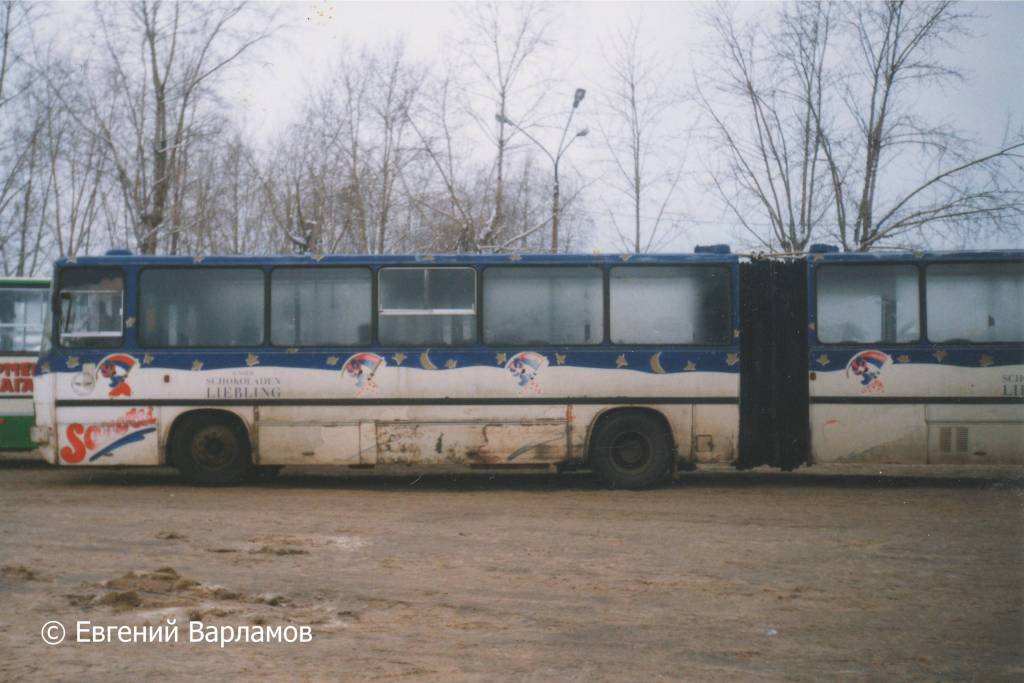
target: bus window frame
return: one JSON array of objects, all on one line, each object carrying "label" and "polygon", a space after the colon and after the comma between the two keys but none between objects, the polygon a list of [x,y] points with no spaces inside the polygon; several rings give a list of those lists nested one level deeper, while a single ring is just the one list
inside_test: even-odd
[{"label": "bus window frame", "polygon": [[[387,348],[428,348],[427,344],[382,342],[379,335],[380,331],[381,306],[380,285],[381,274],[384,270],[403,269],[434,270],[442,269],[449,270],[454,269],[471,270],[474,275],[474,306],[472,314],[475,318],[473,327],[474,338],[470,343],[454,344],[430,345],[430,348],[478,348],[486,345],[482,343],[480,322],[482,313],[482,285],[481,269],[471,264],[434,264],[426,265],[422,263],[377,264],[373,278],[372,345]],[[431,311],[409,315],[466,315],[462,309],[411,309],[411,310]],[[458,311],[455,313],[439,313],[435,311]],[[388,309],[394,311],[406,311],[410,309]],[[395,313],[392,315],[405,315],[410,313]]]},{"label": "bus window frame", "polygon": [[[135,299],[136,335],[136,344],[139,349],[149,350],[174,351],[214,349],[215,350],[235,350],[250,351],[269,347],[270,301],[269,268],[264,265],[228,264],[193,264],[184,265],[145,265],[138,268],[135,281],[136,291]],[[143,339],[141,314],[144,290],[141,279],[148,270],[184,271],[190,269],[200,269],[204,270],[225,269],[257,270],[263,274],[263,332],[261,341],[254,345],[229,345],[225,346],[207,345],[180,345],[168,346],[146,345]]]},{"label": "bus window frame", "polygon": [[[40,349],[35,351],[0,351],[3,356],[18,357],[36,357],[40,356],[42,347],[42,339],[46,336],[47,332],[46,317],[47,307],[52,306],[52,298],[50,294],[51,285],[39,283],[33,283],[16,286],[10,285],[0,285],[0,289],[25,290],[39,290],[43,291],[44,314],[41,329]],[[0,325],[13,325],[13,323]]]},{"label": "bus window frame", "polygon": [[[679,349],[722,348],[733,346],[737,341],[734,330],[739,326],[736,319],[737,305],[735,300],[736,288],[734,281],[736,269],[734,264],[729,262],[700,263],[672,262],[653,262],[649,263],[623,263],[606,265],[606,316],[608,320],[606,327],[607,344],[619,348],[638,347],[675,348]],[[683,343],[664,343],[652,342],[618,343],[611,340],[610,318],[611,314],[611,269],[622,268],[649,268],[653,267],[672,268],[717,268],[725,271],[727,288],[726,297],[728,306],[727,317],[729,324],[728,338],[721,342]]]},{"label": "bus window frame", "polygon": [[[112,265],[68,265],[60,268],[54,279],[55,284],[52,288],[52,297],[50,301],[52,316],[52,348],[75,352],[102,351],[125,347],[129,299],[128,292],[128,277],[123,267]],[[101,346],[67,346],[63,344],[63,336],[60,330],[62,319],[61,301],[60,297],[64,289],[63,282],[65,274],[70,271],[99,270],[117,271],[121,279],[121,328],[119,337],[109,336],[95,336],[91,338],[117,340],[121,343],[113,345]]]},{"label": "bus window frame", "polygon": [[968,341],[931,341],[925,316],[927,311],[927,269],[934,265],[992,265],[1024,263],[1017,259],[984,259],[952,258],[950,259],[929,259],[920,264],[921,275],[922,317],[922,344],[937,347],[984,347],[1007,348],[1019,347],[1024,343],[1024,339],[1016,341],[992,342]]},{"label": "bus window frame", "polygon": [[[875,261],[861,263],[851,262],[828,262],[812,265],[814,278],[813,283],[813,316],[809,315],[812,301],[808,301],[809,307],[808,323],[815,324],[811,335],[815,346],[838,347],[852,347],[877,346],[905,348],[927,344],[926,337],[927,326],[925,304],[924,264],[918,261],[911,262],[894,260],[881,262]],[[915,269],[917,277],[918,321],[918,334],[914,340],[900,342],[872,341],[852,341],[824,342],[819,337],[819,319],[820,273],[822,269],[839,268],[849,268],[880,267],[878,266],[907,267]]]},{"label": "bus window frame", "polygon": [[[267,347],[273,350],[287,349],[314,350],[348,349],[363,349],[373,347],[377,342],[376,328],[377,324],[376,308],[377,304],[377,276],[374,268],[368,265],[322,264],[282,264],[280,265],[271,265],[267,271],[266,286],[266,321]],[[273,316],[272,310],[273,280],[274,272],[279,269],[290,270],[301,270],[308,269],[314,272],[325,270],[363,270],[369,272],[371,288],[370,305],[370,338],[368,342],[363,344],[291,345],[282,345],[274,344],[272,332]]]}]

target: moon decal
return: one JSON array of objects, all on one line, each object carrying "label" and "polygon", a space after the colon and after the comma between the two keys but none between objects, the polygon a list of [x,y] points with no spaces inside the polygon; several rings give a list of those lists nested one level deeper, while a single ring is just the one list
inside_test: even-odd
[{"label": "moon decal", "polygon": [[423,369],[430,370],[437,370],[437,368],[432,362],[429,357],[429,349],[428,349],[420,353],[420,364]]},{"label": "moon decal", "polygon": [[666,374],[666,370],[662,367],[660,357],[662,352],[659,351],[652,355],[650,359],[650,366],[653,372],[657,374]]}]

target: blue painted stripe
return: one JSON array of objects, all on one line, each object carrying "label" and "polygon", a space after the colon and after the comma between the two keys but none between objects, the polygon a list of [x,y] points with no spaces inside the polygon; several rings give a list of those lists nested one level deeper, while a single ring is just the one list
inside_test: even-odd
[{"label": "blue painted stripe", "polygon": [[147,434],[156,431],[156,427],[148,427],[129,434],[115,441],[98,451],[89,458],[89,462],[93,462],[101,457],[112,454],[113,451],[125,445],[143,440]]},{"label": "blue painted stripe", "polygon": [[822,372],[844,370],[852,358],[863,351],[877,350],[889,355],[894,365],[914,364],[919,365],[965,367],[974,368],[1011,366],[1024,364],[1024,347],[1017,345],[998,347],[979,345],[975,347],[920,347],[878,346],[840,347],[815,345],[810,348],[808,356],[808,368],[812,371]]},{"label": "blue painted stripe", "polygon": [[[282,349],[268,350],[257,348],[246,350],[118,350],[136,358],[141,369],[192,370],[195,362],[200,361],[202,371],[262,367],[312,369],[340,372],[348,358],[357,353],[374,353],[384,358],[387,366],[441,371],[471,367],[489,367],[504,370],[506,362],[521,351],[531,351],[546,356],[549,368],[566,367],[639,371],[650,374],[676,374],[698,372],[740,373],[739,345],[731,344],[715,348],[650,348],[629,350],[615,347],[524,349],[480,348],[432,348],[398,349],[360,348],[288,352]],[[54,353],[49,371],[79,373],[83,363],[97,363],[110,352],[83,351],[76,353]],[[424,352],[433,368],[423,368],[420,357]],[[105,381],[101,376],[96,383],[105,387]],[[68,367],[69,356],[74,358],[73,367]]]}]

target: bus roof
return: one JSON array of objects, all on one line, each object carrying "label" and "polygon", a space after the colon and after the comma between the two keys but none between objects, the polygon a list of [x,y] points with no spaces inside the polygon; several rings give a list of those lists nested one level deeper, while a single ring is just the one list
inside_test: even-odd
[{"label": "bus roof", "polygon": [[[750,257],[742,254],[702,253],[677,253],[671,254],[521,254],[349,255],[219,256],[155,256],[121,255],[90,256],[57,260],[57,268],[73,265],[182,266],[199,265],[265,266],[322,264],[379,266],[411,264],[473,265],[492,265],[514,263],[522,265],[593,265],[630,263],[639,264],[692,264],[707,263],[730,264]],[[909,250],[878,250],[870,252],[836,252],[807,254],[804,258],[816,262],[851,262],[868,263],[928,261],[1011,261],[1024,260],[1024,250],[913,251]],[[5,282],[49,284],[46,279],[9,278]]]},{"label": "bus roof", "polygon": [[890,262],[911,262],[924,260],[931,261],[1019,261],[1024,260],[1024,250],[982,250],[940,251],[881,250],[869,252],[843,252],[817,253],[809,255],[809,259],[815,262],[883,263]]},{"label": "bus roof", "polygon": [[42,287],[48,287],[51,281],[45,278],[25,277],[0,277],[0,287],[27,287],[31,288]]},{"label": "bus roof", "polygon": [[507,254],[381,255],[335,255],[317,256],[299,255],[277,256],[151,256],[123,255],[79,257],[73,260],[61,259],[56,262],[57,267],[72,265],[185,266],[198,264],[211,265],[246,265],[259,266],[327,264],[382,266],[400,264],[435,265],[494,265],[514,263],[521,264],[552,265],[620,264],[625,263],[658,264],[711,263],[727,264],[737,262],[739,258],[736,254],[701,253],[671,254]]}]

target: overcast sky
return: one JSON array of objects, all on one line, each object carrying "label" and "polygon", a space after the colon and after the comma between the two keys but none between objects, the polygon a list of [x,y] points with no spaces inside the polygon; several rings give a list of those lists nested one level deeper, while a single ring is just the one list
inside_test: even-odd
[{"label": "overcast sky", "polygon": [[[345,44],[373,43],[397,36],[405,37],[411,54],[431,60],[446,52],[460,32],[455,3],[433,2],[318,2],[281,3],[281,16],[291,26],[265,54],[269,67],[246,84],[236,83],[239,98],[251,124],[269,128],[286,121],[309,84],[322,77],[331,59]],[[971,77],[954,93],[933,93],[933,105],[965,127],[998,137],[1008,112],[1024,112],[1024,2],[973,3],[970,8],[980,16],[972,24],[974,35],[963,40],[956,60]],[[640,16],[652,48],[678,63],[679,87],[685,87],[694,50],[708,38],[697,21],[698,3],[582,2],[559,5],[562,17],[557,26],[554,64],[564,77],[585,87],[600,76],[603,48],[611,36],[633,16]],[[766,3],[746,3],[745,10],[754,12],[765,7]]]},{"label": "overcast sky", "polygon": [[[234,112],[254,140],[269,146],[296,116],[309,91],[322,82],[341,50],[378,45],[397,37],[404,38],[409,56],[437,66],[456,58],[458,39],[465,35],[455,3],[429,2],[319,2],[265,3],[265,10],[276,10],[285,27],[260,52],[261,64],[236,71],[221,86]],[[577,113],[579,125],[588,125],[608,76],[604,57],[614,33],[637,17],[649,48],[672,66],[665,88],[684,93],[691,87],[693,71],[702,69],[700,50],[710,38],[701,26],[698,3],[582,2],[556,5],[552,52],[545,59],[545,73],[556,81],[548,101],[568,105],[575,87],[586,87],[590,94]],[[1024,2],[975,3],[968,6],[978,17],[971,25],[972,35],[963,38],[945,60],[963,70],[968,79],[945,92],[935,88],[920,94],[921,111],[931,123],[950,123],[981,141],[987,149],[999,143],[1009,120],[1020,126],[1024,109],[1024,39]],[[736,242],[728,226],[735,223],[694,179],[679,193],[672,209],[698,218],[668,249],[691,249],[693,244],[719,241]],[[568,155],[572,164],[593,171],[601,143],[600,135],[590,135]],[[61,34],[74,35],[77,14],[90,8],[81,4],[57,12]],[[588,246],[608,251],[622,248],[606,225]],[[750,17],[772,7],[762,3],[745,3],[738,10]],[[695,174],[701,170],[700,150],[687,163]],[[693,123],[680,120],[680,131]],[[588,208],[600,204],[589,198]]]},{"label": "overcast sky", "polygon": [[[404,37],[410,56],[436,63],[450,56],[462,31],[455,3],[427,2],[318,2],[285,3],[278,7],[288,27],[263,54],[266,62],[253,76],[235,78],[231,85],[232,98],[249,131],[258,139],[265,140],[292,120],[308,89],[322,80],[336,54],[343,48],[382,42],[397,37]],[[991,146],[999,143],[1008,120],[1019,123],[1024,107],[1024,39],[1024,2],[974,3],[969,8],[979,16],[972,24],[973,35],[964,38],[949,59],[967,74],[966,81],[945,92],[935,89],[922,94],[921,102],[931,121],[953,124]],[[599,91],[605,71],[603,57],[611,36],[631,19],[639,16],[650,48],[673,65],[674,76],[665,86],[685,91],[693,69],[701,67],[700,49],[709,36],[700,28],[698,3],[583,2],[559,5],[550,70],[568,102],[575,86]],[[694,243],[731,240],[718,225],[731,222],[703,192],[691,187],[680,195],[681,211],[694,212],[705,222],[691,227],[671,247],[689,250]],[[601,141],[593,134],[574,152],[576,164],[585,164]],[[615,238],[605,231],[591,246],[609,251],[618,247]],[[768,7],[762,3],[746,3],[739,11],[753,15]],[[587,105],[595,106],[591,99],[577,112],[582,126],[587,123]]]}]

